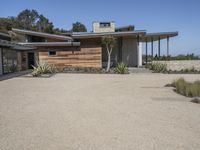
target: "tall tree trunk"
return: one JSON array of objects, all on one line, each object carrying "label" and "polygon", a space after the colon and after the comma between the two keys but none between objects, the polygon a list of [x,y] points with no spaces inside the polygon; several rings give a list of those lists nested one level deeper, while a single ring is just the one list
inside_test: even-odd
[{"label": "tall tree trunk", "polygon": [[111,58],[111,54],[109,52],[108,54],[108,60],[106,72],[108,72],[110,69]]}]

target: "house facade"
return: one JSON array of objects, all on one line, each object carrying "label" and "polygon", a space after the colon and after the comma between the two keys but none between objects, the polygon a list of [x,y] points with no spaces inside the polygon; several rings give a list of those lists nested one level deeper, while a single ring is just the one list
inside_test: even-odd
[{"label": "house facade", "polygon": [[[76,33],[72,32],[60,35],[50,34],[18,29],[11,29],[15,36],[14,41],[18,46],[17,54],[15,59],[18,70],[24,70],[32,68],[32,66],[36,65],[36,61],[44,61],[50,64],[54,64],[57,68],[74,67],[88,67],[101,68],[106,66],[107,58],[107,52],[101,41],[102,37],[110,35],[114,36],[116,39],[116,44],[113,50],[111,57],[111,65],[114,66],[119,62],[123,62],[130,67],[142,67],[142,60],[143,50],[142,45],[146,44],[151,43],[153,49],[153,42],[158,41],[159,45],[161,40],[166,38],[169,44],[169,38],[179,35],[177,32],[148,33],[144,30],[135,30],[135,27],[133,25],[121,27],[116,27],[115,22],[93,22],[93,32],[80,32]],[[1,66],[5,66],[5,62],[1,61],[2,62]],[[154,55],[152,49],[150,54]],[[0,58],[3,59],[3,52]],[[146,56],[147,54],[147,45],[146,47]],[[23,50],[19,49],[23,46]],[[158,49],[158,55],[160,50]],[[169,48],[169,45],[166,47]]]},{"label": "house facade", "polygon": [[21,61],[21,54],[25,52],[33,50],[33,48],[31,47],[22,45],[15,42],[11,42],[11,38],[8,34],[2,33],[0,33],[0,75],[10,73],[15,72],[19,70],[18,68],[22,68],[21,64],[18,63]]}]

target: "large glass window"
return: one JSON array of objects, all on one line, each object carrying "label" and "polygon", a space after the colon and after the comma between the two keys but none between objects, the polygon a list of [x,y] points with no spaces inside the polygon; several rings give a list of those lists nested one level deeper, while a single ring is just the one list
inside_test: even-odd
[{"label": "large glass window", "polygon": [[27,36],[28,40],[28,42],[45,42],[45,38],[36,36]]},{"label": "large glass window", "polygon": [[9,73],[18,71],[17,64],[17,52],[15,50],[5,49],[4,47],[3,52],[3,73]]}]

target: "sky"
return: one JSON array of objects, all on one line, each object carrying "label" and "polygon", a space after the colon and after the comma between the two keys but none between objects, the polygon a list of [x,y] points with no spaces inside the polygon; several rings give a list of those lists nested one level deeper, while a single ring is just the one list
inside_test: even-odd
[{"label": "sky", "polygon": [[[176,37],[170,39],[170,54],[173,55],[193,53],[200,55],[200,0],[0,0],[1,7],[0,12],[0,17],[16,16],[19,12],[25,9],[34,9],[48,18],[54,25],[56,27],[67,29],[71,29],[72,23],[77,21],[81,22],[86,25],[88,31],[92,31],[92,21],[115,21],[116,26],[135,25],[136,30],[147,30],[147,32],[161,32],[178,31],[179,35]],[[166,55],[166,40],[161,40],[161,53]],[[155,42],[155,52],[157,47]],[[150,43],[149,46],[149,52],[150,50]]]}]

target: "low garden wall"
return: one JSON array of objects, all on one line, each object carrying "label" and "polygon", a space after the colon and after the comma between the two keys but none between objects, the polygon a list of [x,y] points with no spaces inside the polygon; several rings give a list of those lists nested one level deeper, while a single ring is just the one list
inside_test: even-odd
[{"label": "low garden wall", "polygon": [[170,61],[154,61],[155,63],[157,62],[162,64],[166,64],[167,66],[167,70],[178,71],[184,70],[187,69],[192,69],[194,68],[196,70],[200,70],[200,60],[174,60]]}]

